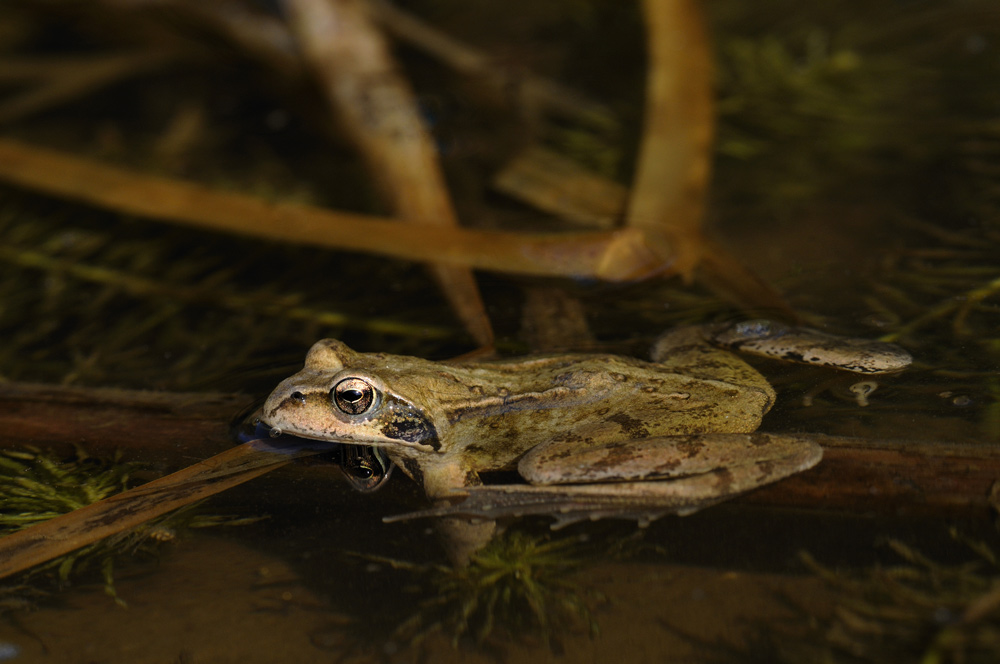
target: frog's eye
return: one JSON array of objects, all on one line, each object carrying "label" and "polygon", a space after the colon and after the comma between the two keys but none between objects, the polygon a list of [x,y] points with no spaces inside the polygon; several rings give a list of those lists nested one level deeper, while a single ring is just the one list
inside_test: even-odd
[{"label": "frog's eye", "polygon": [[346,378],[335,385],[332,391],[332,398],[337,407],[344,413],[354,415],[362,414],[370,408],[374,400],[375,390],[368,382],[359,378]]}]

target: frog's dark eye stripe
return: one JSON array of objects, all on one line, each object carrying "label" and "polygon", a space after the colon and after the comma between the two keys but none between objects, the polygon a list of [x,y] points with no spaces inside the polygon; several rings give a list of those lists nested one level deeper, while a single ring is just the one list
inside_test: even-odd
[{"label": "frog's dark eye stripe", "polygon": [[346,378],[338,383],[332,390],[332,398],[337,407],[344,413],[353,415],[362,414],[370,408],[374,400],[375,390],[369,383],[359,378]]}]

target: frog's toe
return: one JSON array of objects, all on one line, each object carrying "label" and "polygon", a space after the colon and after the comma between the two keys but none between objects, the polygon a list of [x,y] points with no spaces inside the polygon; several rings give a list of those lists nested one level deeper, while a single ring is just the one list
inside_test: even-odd
[{"label": "frog's toe", "polygon": [[902,370],[912,362],[912,356],[905,350],[894,344],[871,340],[836,336],[808,328],[789,326],[770,321],[752,320],[717,328],[708,334],[708,340],[714,344],[742,352],[783,360],[829,367],[864,374],[888,373]]}]

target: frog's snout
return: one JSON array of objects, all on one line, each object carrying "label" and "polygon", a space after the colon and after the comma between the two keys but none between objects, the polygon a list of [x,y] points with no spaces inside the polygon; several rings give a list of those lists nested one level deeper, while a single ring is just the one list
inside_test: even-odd
[{"label": "frog's snout", "polygon": [[265,401],[261,410],[263,419],[271,423],[276,418],[280,418],[280,412],[304,407],[307,402],[307,397],[300,387],[288,381],[283,381],[272,392]]}]

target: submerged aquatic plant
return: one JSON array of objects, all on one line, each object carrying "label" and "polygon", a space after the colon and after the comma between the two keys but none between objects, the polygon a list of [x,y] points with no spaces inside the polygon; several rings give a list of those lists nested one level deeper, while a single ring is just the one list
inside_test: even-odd
[{"label": "submerged aquatic plant", "polygon": [[853,43],[846,28],[834,30],[817,26],[809,30],[749,37],[723,36],[719,49],[719,139],[716,146],[722,198],[759,205],[765,212],[776,213],[812,198],[831,194],[862,179],[886,172],[886,155],[912,151],[911,135],[898,129],[902,119],[914,111],[913,99],[918,97],[920,78],[899,59],[870,53]]},{"label": "submerged aquatic plant", "polygon": [[486,547],[474,554],[467,566],[420,565],[394,559],[364,557],[416,575],[415,587],[428,598],[420,601],[415,612],[396,627],[392,635],[393,642],[408,644],[417,651],[431,635],[440,634],[449,639],[454,648],[467,638],[479,646],[497,646],[504,642],[537,637],[552,649],[559,649],[559,634],[582,629],[594,637],[600,632],[592,608],[595,603],[607,601],[603,594],[581,586],[571,577],[585,562],[588,548],[580,538],[570,537],[555,540],[518,531],[509,531],[496,537]]},{"label": "submerged aquatic plant", "polygon": [[976,417],[979,429],[989,441],[1000,441],[1000,381],[996,369],[1000,362],[1000,251],[1000,230],[976,223],[956,231],[914,218],[903,218],[901,222],[903,229],[920,236],[913,246],[896,250],[887,255],[880,274],[873,279],[871,294],[864,300],[871,312],[869,318],[894,331],[884,336],[883,340],[901,343],[911,349],[929,372],[921,378],[920,391],[937,396],[940,409],[951,414],[957,410]]},{"label": "submerged aquatic plant", "polygon": [[[367,298],[353,312],[349,294],[330,294],[320,281],[305,277],[327,268],[330,259],[323,251],[261,244],[217,236],[199,240],[194,251],[189,234],[95,213],[71,213],[60,207],[54,212],[31,196],[0,190],[0,333],[6,340],[0,351],[0,371],[7,380],[182,390],[243,390],[252,378],[272,385],[287,359],[276,348],[305,347],[323,336],[343,337],[360,328],[375,345],[398,351],[412,351],[418,342],[443,343],[456,339],[455,330],[437,325],[423,316],[438,304],[424,298],[410,298],[411,307],[391,306],[400,316],[394,320],[372,318]],[[411,268],[388,265],[365,269],[399,274],[399,293],[414,292],[421,287]]]},{"label": "submerged aquatic plant", "polygon": [[471,635],[481,644],[498,630],[513,635],[535,632],[548,642],[560,631],[580,622],[584,623],[592,635],[596,635],[598,628],[582,589],[567,577],[581,565],[581,541],[576,538],[549,540],[514,531],[494,539],[487,547],[473,555],[469,565],[462,567],[435,567],[431,584],[437,589],[436,595],[422,603],[420,612],[399,627],[400,634],[428,634],[439,629],[450,635],[453,646],[465,635]]},{"label": "submerged aquatic plant", "polygon": [[858,573],[844,573],[828,569],[806,553],[801,554],[805,564],[826,583],[833,594],[833,610],[822,616],[806,610],[792,597],[788,601],[799,609],[799,619],[760,629],[742,658],[756,660],[763,657],[772,662],[818,661],[833,664],[915,662],[926,664],[960,663],[973,664],[1000,661],[1000,569],[996,552],[984,543],[965,539],[953,531],[952,536],[964,541],[979,559],[969,563],[953,565],[937,563],[901,541],[889,540],[885,543],[903,562],[893,566],[876,566]]},{"label": "submerged aquatic plant", "polygon": [[[0,536],[9,534],[94,503],[130,488],[132,475],[141,468],[140,464],[122,460],[119,455],[109,458],[91,456],[78,446],[73,457],[64,460],[52,452],[26,447],[18,450],[0,450]],[[95,567],[99,567],[107,594],[122,605],[114,586],[114,570],[117,559],[156,552],[159,544],[174,539],[178,532],[188,529],[221,525],[240,525],[257,521],[259,517],[241,518],[197,514],[198,504],[193,504],[35,567],[21,575],[19,585],[0,587],[0,610],[22,607],[41,592],[38,584],[46,579],[64,585]]]}]

